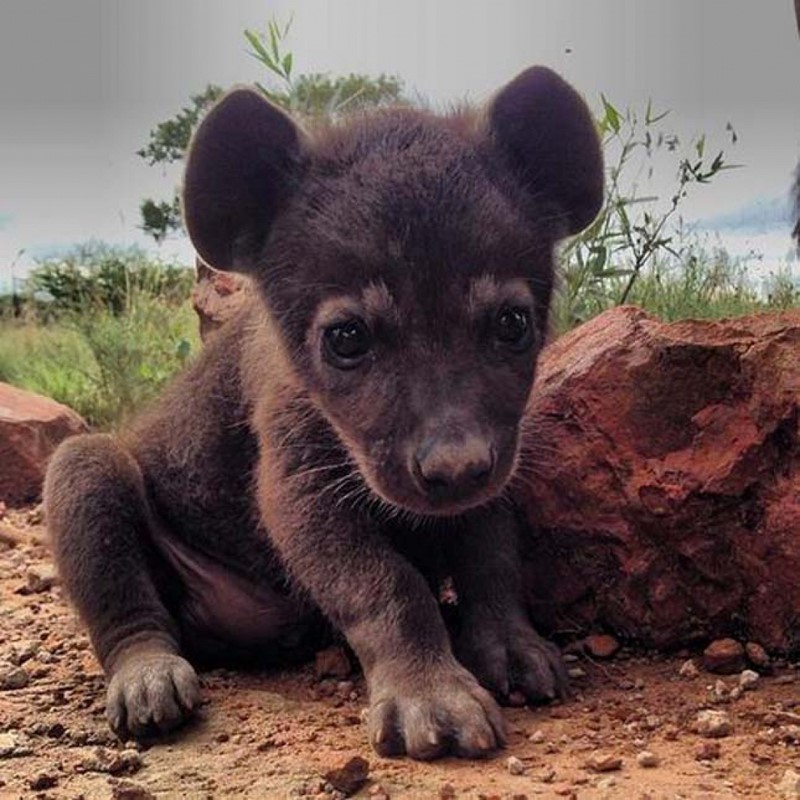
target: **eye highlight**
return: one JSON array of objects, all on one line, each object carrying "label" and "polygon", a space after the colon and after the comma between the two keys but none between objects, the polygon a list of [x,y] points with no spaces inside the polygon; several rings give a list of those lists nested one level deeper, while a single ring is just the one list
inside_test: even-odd
[{"label": "eye highlight", "polygon": [[339,369],[348,369],[356,367],[368,353],[372,345],[372,336],[365,322],[357,317],[330,325],[324,330],[322,340],[322,350],[327,361]]},{"label": "eye highlight", "polygon": [[520,352],[528,349],[534,341],[534,330],[529,309],[517,306],[504,306],[497,314],[494,319],[494,337],[501,344],[515,351]]}]

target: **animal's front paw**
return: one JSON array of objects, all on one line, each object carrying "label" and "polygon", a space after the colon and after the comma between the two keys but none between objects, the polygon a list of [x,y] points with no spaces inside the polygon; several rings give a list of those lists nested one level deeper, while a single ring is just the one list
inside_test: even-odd
[{"label": "animal's front paw", "polygon": [[184,658],[170,653],[158,652],[133,652],[122,660],[114,671],[108,686],[106,698],[106,717],[113,730],[122,736],[128,733],[138,736],[159,732],[164,733],[174,729],[189,717],[199,698],[199,685],[197,675],[192,667]]},{"label": "animal's front paw", "polygon": [[507,699],[512,692],[520,692],[530,701],[541,702],[565,697],[568,693],[569,685],[567,672],[559,648],[542,638],[524,618],[515,621],[491,619],[474,616],[466,618],[465,625],[454,644],[458,660],[473,673],[483,686],[502,699]]},{"label": "animal's front paw", "polygon": [[429,760],[449,754],[470,758],[484,757],[505,744],[505,726],[502,714],[491,695],[462,667],[453,661],[449,665],[408,672],[402,675],[374,677],[371,681],[371,705],[369,715],[369,734],[371,743],[380,755],[393,756],[405,753],[414,759]]}]

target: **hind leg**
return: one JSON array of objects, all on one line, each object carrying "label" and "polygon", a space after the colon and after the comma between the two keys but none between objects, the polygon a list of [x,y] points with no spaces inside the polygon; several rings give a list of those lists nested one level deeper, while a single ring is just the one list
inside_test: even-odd
[{"label": "hind leg", "polygon": [[64,586],[88,628],[95,652],[105,671],[108,681],[106,714],[115,731],[140,735],[154,730],[167,731],[177,726],[190,714],[198,698],[198,680],[193,668],[179,653],[177,628],[157,588],[156,559],[151,547],[151,523],[141,472],[135,460],[110,436],[97,434],[70,438],[56,452],[49,466],[44,489],[45,514],[54,545],[55,557]]}]

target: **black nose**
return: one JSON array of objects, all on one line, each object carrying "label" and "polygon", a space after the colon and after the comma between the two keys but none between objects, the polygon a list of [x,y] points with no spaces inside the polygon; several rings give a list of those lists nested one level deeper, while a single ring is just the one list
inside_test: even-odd
[{"label": "black nose", "polygon": [[487,485],[493,472],[495,459],[493,449],[488,441],[476,435],[469,435],[459,439],[437,440],[434,436],[423,442],[414,455],[412,472],[419,487],[429,498],[436,500],[456,499],[471,494]]}]

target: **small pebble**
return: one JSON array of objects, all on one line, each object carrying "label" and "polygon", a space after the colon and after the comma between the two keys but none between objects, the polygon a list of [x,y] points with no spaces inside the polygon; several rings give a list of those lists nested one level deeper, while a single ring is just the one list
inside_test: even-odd
[{"label": "small pebble", "polygon": [[719,759],[721,754],[721,748],[719,742],[713,741],[705,741],[698,744],[696,750],[695,759],[699,761],[707,761]]},{"label": "small pebble", "polygon": [[796,800],[800,799],[800,773],[791,768],[787,768],[784,773],[781,780],[776,787],[781,797],[785,800]]},{"label": "small pebble", "polygon": [[537,729],[534,733],[530,735],[529,740],[533,743],[539,744],[545,742],[545,734],[541,729]]},{"label": "small pebble", "polygon": [[31,754],[32,750],[29,738],[25,734],[16,731],[0,732],[0,759],[23,756]]},{"label": "small pebble", "polygon": [[732,731],[732,724],[729,715],[725,711],[705,709],[698,712],[694,727],[696,733],[708,738],[720,738],[728,736]]},{"label": "small pebble", "polygon": [[325,773],[324,778],[336,790],[348,797],[357,792],[367,781],[370,767],[369,762],[358,756],[354,756],[347,761],[343,767]]},{"label": "small pebble", "polygon": [[30,678],[28,671],[23,667],[8,665],[0,665],[0,690],[4,690],[11,691],[21,689],[28,685]]},{"label": "small pebble", "polygon": [[741,672],[739,678],[739,687],[743,690],[753,690],[757,688],[760,678],[759,674],[757,672],[748,669]]},{"label": "small pebble", "polygon": [[587,637],[584,643],[587,652],[592,656],[598,659],[610,659],[620,650],[620,643],[615,637],[605,634],[595,634]]},{"label": "small pebble", "polygon": [[40,643],[34,640],[23,640],[14,643],[11,647],[11,651],[8,657],[9,662],[18,667],[36,655],[40,647]]},{"label": "small pebble", "polygon": [[35,791],[41,791],[55,787],[58,782],[58,775],[48,772],[39,772],[36,776],[30,779],[28,783],[30,788]]},{"label": "small pebble", "polygon": [[643,768],[653,768],[659,766],[660,760],[658,756],[651,751],[643,750],[637,754],[636,759],[639,766]]},{"label": "small pebble", "polygon": [[156,796],[144,787],[131,781],[123,780],[116,780],[112,786],[112,800],[155,800]]},{"label": "small pebble", "polygon": [[49,564],[41,564],[28,569],[26,576],[27,586],[27,591],[31,593],[39,593],[44,592],[52,588],[58,581],[58,577],[54,566]]},{"label": "small pebble", "polygon": [[762,669],[766,669],[770,667],[770,659],[764,648],[760,644],[753,642],[748,642],[745,646],[745,651],[747,658],[753,665]]},{"label": "small pebble", "polygon": [[670,741],[675,741],[679,738],[680,730],[675,724],[668,724],[663,730],[663,735],[665,740]]},{"label": "small pebble", "polygon": [[703,652],[703,666],[709,672],[721,674],[731,674],[739,672],[744,668],[745,650],[742,644],[733,639],[726,638],[713,641]]},{"label": "small pebble", "polygon": [[598,751],[594,751],[590,756],[587,763],[588,768],[596,772],[602,772],[615,771],[621,769],[623,762],[621,757],[609,753],[605,753]]},{"label": "small pebble", "polygon": [[586,673],[584,669],[578,666],[576,667],[572,667],[568,669],[568,673],[569,677],[573,679],[577,679],[585,677]]},{"label": "small pebble", "polygon": [[692,659],[687,659],[682,665],[679,670],[679,676],[689,679],[692,679],[698,676],[699,671],[695,663]]},{"label": "small pebble", "polygon": [[551,767],[546,767],[543,772],[539,774],[539,778],[541,782],[546,783],[551,783],[555,780],[556,776],[555,770]]},{"label": "small pebble", "polygon": [[506,761],[506,767],[509,773],[513,775],[523,775],[526,770],[524,763],[518,758],[514,756],[510,756]]}]

